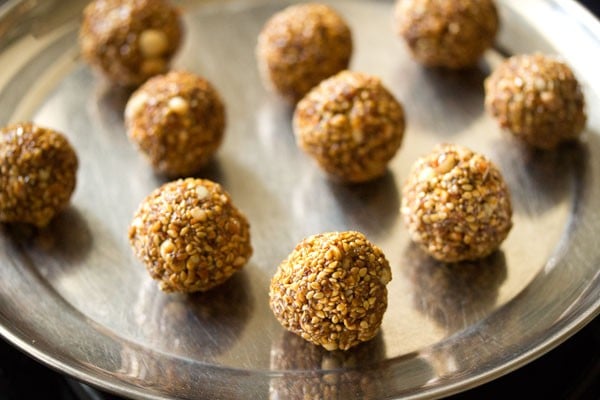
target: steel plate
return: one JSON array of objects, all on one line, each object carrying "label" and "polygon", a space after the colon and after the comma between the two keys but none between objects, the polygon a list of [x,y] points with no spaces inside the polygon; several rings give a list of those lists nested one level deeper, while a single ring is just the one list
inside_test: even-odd
[{"label": "steel plate", "polygon": [[[369,184],[346,186],[329,181],[312,162],[295,147],[290,121],[292,110],[262,88],[255,65],[254,48],[258,32],[268,17],[286,4],[280,1],[192,1],[180,2],[188,36],[173,66],[197,72],[212,81],[224,97],[228,113],[227,137],[214,162],[200,175],[222,183],[251,221],[254,256],[242,272],[220,288],[204,294],[188,296],[162,294],[129,249],[126,233],[133,212],[143,197],[163,182],[127,140],[122,115],[128,92],[111,87],[80,61],[76,40],[83,1],[7,1],[0,9],[0,123],[31,119],[66,133],[81,157],[78,184],[71,207],[42,232],[7,225],[0,229],[0,334],[45,364],[103,389],[134,398],[302,398],[304,394],[351,398],[437,397],[469,388],[509,372],[556,346],[597,315],[600,308],[599,262],[600,258],[600,123],[599,24],[579,6],[568,0],[499,1],[502,25],[496,49],[488,51],[477,68],[461,72],[427,70],[413,62],[391,28],[391,1],[331,1],[352,27],[356,47],[351,68],[378,75],[404,105],[408,122],[404,144],[384,177]],[[328,354],[284,332],[268,309],[268,283],[277,265],[303,237],[319,232],[350,229],[362,231],[385,251],[392,265],[389,304],[380,333],[374,341],[345,354]],[[485,261],[450,267],[434,263],[411,245],[399,215],[400,188],[412,162],[439,142],[455,142],[485,153],[499,165],[512,191],[515,226],[500,251]],[[581,141],[549,153],[527,151],[515,144],[483,110],[483,80],[506,55],[536,50],[560,55],[572,65],[585,90],[589,123]]]}]

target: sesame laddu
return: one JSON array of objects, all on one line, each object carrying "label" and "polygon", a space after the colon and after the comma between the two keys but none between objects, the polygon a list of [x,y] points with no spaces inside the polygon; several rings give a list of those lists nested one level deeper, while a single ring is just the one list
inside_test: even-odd
[{"label": "sesame laddu", "polygon": [[74,149],[65,137],[60,133],[51,129],[42,127],[29,122],[10,125],[0,130],[0,222],[22,222],[44,228],[54,216],[67,207],[76,185],[76,175],[78,167],[78,160]]},{"label": "sesame laddu", "polygon": [[312,90],[297,104],[293,119],[293,127],[298,146],[317,161],[318,165],[332,177],[343,182],[358,183],[374,179],[383,175],[387,168],[388,163],[394,156],[401,145],[404,133],[405,123],[403,107],[387,89],[377,77],[358,72],[343,71],[325,80]]},{"label": "sesame laddu", "polygon": [[499,20],[494,1],[490,0],[397,0],[395,11],[395,20],[397,33],[403,38],[415,60],[428,67],[442,67],[452,69],[459,69],[475,66],[486,49],[492,46],[499,24]]},{"label": "sesame laddu", "polygon": [[135,144],[148,159],[157,172],[170,177],[185,177],[196,173],[210,161],[220,146],[223,138],[226,124],[225,115],[225,107],[218,92],[206,79],[185,71],[173,71],[166,74],[153,77],[132,94],[125,107],[125,122],[130,140]]},{"label": "sesame laddu", "polygon": [[129,239],[135,255],[144,263],[151,277],[159,281],[159,287],[166,292],[189,292],[205,291],[223,283],[244,266],[252,254],[248,219],[233,205],[230,197],[219,184],[206,180],[189,178],[164,184],[149,195],[140,205],[129,228]]},{"label": "sesame laddu", "polygon": [[509,190],[498,168],[484,156],[476,153],[465,147],[451,144],[443,144],[437,146],[431,153],[418,159],[413,165],[403,189],[401,213],[413,241],[433,257],[443,262],[453,262],[483,258],[497,249],[507,236],[512,226],[512,210]]},{"label": "sesame laddu", "polygon": [[507,129],[519,140],[533,147],[550,150],[562,143],[578,138],[586,124],[585,103],[581,88],[574,74],[568,65],[552,57],[538,53],[530,55],[517,55],[506,60],[485,80],[485,105],[487,110],[498,122],[501,127]]},{"label": "sesame laddu", "polygon": [[387,304],[387,284],[391,279],[391,270],[389,264],[382,251],[366,239],[364,235],[358,232],[349,231],[318,234],[307,238],[297,245],[288,258],[281,263],[271,281],[270,288],[270,308],[283,327],[307,340],[328,350],[346,350],[361,343],[372,339],[378,333]]},{"label": "sesame laddu", "polygon": [[79,34],[79,41],[83,58],[113,83],[124,86],[137,86],[152,76],[166,72],[171,59],[178,49],[182,41],[183,29],[177,10],[166,1],[162,0],[94,0],[84,9],[82,25]]},{"label": "sesame laddu", "polygon": [[260,33],[256,50],[256,55],[260,73],[265,85],[292,103],[296,102],[321,81],[348,67],[353,48],[350,28],[341,16],[329,6],[317,3],[307,3],[290,6],[272,16],[267,22]]}]

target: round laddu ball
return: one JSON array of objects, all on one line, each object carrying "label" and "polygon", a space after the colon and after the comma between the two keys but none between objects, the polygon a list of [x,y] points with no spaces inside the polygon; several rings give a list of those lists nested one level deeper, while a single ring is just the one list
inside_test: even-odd
[{"label": "round laddu ball", "polygon": [[405,41],[414,58],[420,63],[429,67],[441,67],[453,69],[459,69],[474,66],[478,61],[486,49],[492,45],[498,29],[499,21],[498,14],[493,0],[397,0],[395,14],[395,20],[397,32]]},{"label": "round laddu ball", "polygon": [[182,29],[178,11],[165,0],[95,0],[84,9],[79,38],[82,55],[87,62],[102,72],[110,81],[123,86],[138,86],[150,77],[167,71],[171,59],[179,48],[182,38]]},{"label": "round laddu ball", "polygon": [[167,292],[188,292],[206,291],[224,282],[245,265],[252,253],[248,221],[244,215],[234,206],[228,193],[218,184],[207,180],[189,178],[164,184],[146,197],[137,210],[129,229],[129,237],[134,253],[145,265],[151,276],[158,281],[161,289]]},{"label": "round laddu ball", "polygon": [[388,163],[396,153],[402,142],[405,125],[403,107],[383,85],[378,78],[357,72],[344,71],[322,82],[305,96],[296,106],[293,121],[293,126],[298,146],[315,159],[320,166],[333,177],[342,181],[355,183],[371,180],[384,174]]},{"label": "round laddu ball", "polygon": [[167,176],[176,177],[190,175],[196,173],[210,161],[222,142],[225,128],[225,109],[221,98],[213,86],[207,80],[187,72],[170,72],[150,79],[135,92],[130,97],[125,110],[125,122],[129,137],[147,157],[156,171]]},{"label": "round laddu ball", "polygon": [[279,266],[270,283],[270,306],[276,318],[286,329],[317,345],[321,345],[328,350],[345,350],[371,339],[378,333],[387,304],[387,284],[391,279],[391,270],[389,264],[381,250],[366,239],[361,233],[349,231],[319,234],[307,238],[297,245],[291,254]]},{"label": "round laddu ball", "polygon": [[513,56],[502,63],[485,81],[485,104],[488,112],[496,118],[501,127],[509,130],[520,140],[531,146],[543,149],[551,149],[563,142],[575,139],[580,135],[586,124],[586,116],[584,108],[584,98],[580,85],[568,65],[550,57],[539,54]]},{"label": "round laddu ball", "polygon": [[266,85],[294,104],[321,81],[348,67],[352,52],[352,39],[351,32],[347,24],[339,14],[329,6],[315,3],[309,3],[291,6],[276,14],[265,24],[258,38],[256,53],[261,75]]},{"label": "round laddu ball", "polygon": [[20,222],[42,227],[46,226],[54,216],[67,207],[76,185],[76,175],[78,167],[77,155],[67,139],[59,132],[30,123],[16,123],[0,130],[0,222]]},{"label": "round laddu ball", "polygon": [[449,144],[444,144],[436,147],[433,152],[417,160],[413,166],[403,189],[401,212],[412,239],[434,258],[444,262],[453,262],[483,258],[497,249],[507,236],[512,226],[512,210],[509,191],[501,173],[494,164],[485,157],[461,146]]}]

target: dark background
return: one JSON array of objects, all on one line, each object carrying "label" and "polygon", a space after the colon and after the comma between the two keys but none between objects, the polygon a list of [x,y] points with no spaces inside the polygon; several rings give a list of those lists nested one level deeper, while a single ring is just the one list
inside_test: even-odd
[{"label": "dark background", "polygon": [[597,16],[600,15],[600,1],[598,0],[583,0],[578,2],[582,3],[585,6]]},{"label": "dark background", "polygon": [[584,5],[598,17],[599,14],[600,16],[600,1],[598,0],[583,0],[578,2],[582,3]]},{"label": "dark background", "polygon": [[[591,323],[557,348],[520,369],[494,381],[471,390],[451,397],[452,400],[490,399],[522,398],[524,394],[527,398],[544,399],[595,400],[600,399],[600,317],[596,317]],[[73,400],[82,398],[98,400],[115,400],[115,397],[85,387],[39,364],[0,339],[0,400],[42,399],[54,399]],[[600,15],[600,0],[583,0],[579,2],[590,9],[596,16]],[[596,53],[594,62],[598,63],[600,55]]]}]

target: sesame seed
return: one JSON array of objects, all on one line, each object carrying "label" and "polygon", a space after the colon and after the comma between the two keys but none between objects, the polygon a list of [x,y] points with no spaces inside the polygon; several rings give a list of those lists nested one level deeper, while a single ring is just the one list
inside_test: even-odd
[{"label": "sesame seed", "polygon": [[161,244],[160,249],[160,253],[163,258],[167,258],[175,249],[175,247],[173,243],[170,239],[167,239]]},{"label": "sesame seed", "polygon": [[325,349],[329,351],[333,351],[338,349],[338,345],[334,342],[329,342],[331,343],[325,343],[321,345],[325,348]]},{"label": "sesame seed", "polygon": [[241,256],[237,256],[239,257],[236,257],[233,263],[234,266],[239,268],[239,267],[243,266],[246,262],[246,258]]},{"label": "sesame seed", "polygon": [[438,159],[438,165],[436,169],[436,173],[444,174],[448,172],[453,169],[457,162],[453,154],[442,154]]}]

